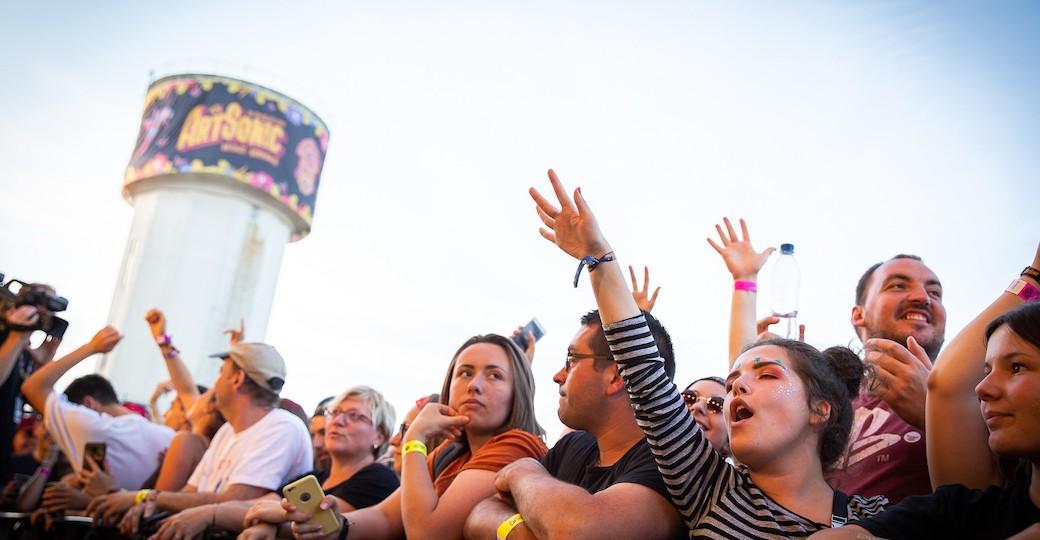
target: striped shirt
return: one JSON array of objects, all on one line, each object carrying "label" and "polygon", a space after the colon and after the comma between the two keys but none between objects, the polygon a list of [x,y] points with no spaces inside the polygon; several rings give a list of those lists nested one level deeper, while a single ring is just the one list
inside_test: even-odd
[{"label": "striped shirt", "polygon": [[[643,315],[603,326],[612,352],[624,380],[640,426],[645,435],[673,502],[684,518],[691,538],[747,539],[752,538],[802,538],[831,525],[815,522],[788,510],[771,499],[755,485],[747,468],[732,466],[715,452],[686,407],[677,388],[666,375],[663,362]],[[885,497],[848,497],[847,519],[860,519],[881,513],[887,503]]]}]

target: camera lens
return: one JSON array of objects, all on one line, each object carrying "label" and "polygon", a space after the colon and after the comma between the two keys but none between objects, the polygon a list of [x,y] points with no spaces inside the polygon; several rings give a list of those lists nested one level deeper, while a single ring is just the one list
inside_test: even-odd
[{"label": "camera lens", "polygon": [[311,498],[311,494],[308,492],[303,492],[300,497],[302,502],[308,502]]}]

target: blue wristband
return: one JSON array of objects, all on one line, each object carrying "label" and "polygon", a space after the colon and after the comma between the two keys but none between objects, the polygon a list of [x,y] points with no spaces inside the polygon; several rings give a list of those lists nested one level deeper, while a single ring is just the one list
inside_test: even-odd
[{"label": "blue wristband", "polygon": [[616,260],[613,250],[605,254],[598,259],[588,255],[584,257],[580,260],[579,265],[575,274],[573,282],[574,287],[577,288],[582,269],[587,266],[590,273],[601,263]]}]

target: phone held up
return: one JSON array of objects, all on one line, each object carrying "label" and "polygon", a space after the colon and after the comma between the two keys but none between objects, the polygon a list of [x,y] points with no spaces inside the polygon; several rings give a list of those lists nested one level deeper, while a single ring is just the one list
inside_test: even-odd
[{"label": "phone held up", "polygon": [[536,318],[532,318],[522,329],[518,335],[513,337],[513,339],[522,350],[526,350],[528,346],[528,339],[527,337],[529,333],[533,334],[535,342],[545,335],[545,329]]}]

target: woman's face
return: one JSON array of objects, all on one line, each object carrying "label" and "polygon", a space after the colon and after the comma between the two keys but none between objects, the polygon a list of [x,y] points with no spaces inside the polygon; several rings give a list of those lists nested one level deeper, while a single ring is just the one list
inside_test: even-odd
[{"label": "woman's face", "polygon": [[470,420],[465,429],[470,433],[488,434],[497,433],[510,416],[513,396],[513,372],[509,356],[500,346],[490,343],[476,343],[463,350],[456,359],[451,379],[448,405],[459,414],[465,416]]},{"label": "woman's face", "polygon": [[808,444],[816,449],[818,437],[810,424],[819,423],[819,415],[814,415],[809,409],[805,387],[788,357],[787,351],[773,344],[753,348],[738,357],[727,380],[727,396],[724,412],[733,457],[753,470],[762,469],[782,455]]},{"label": "woman's face", "polygon": [[985,364],[986,375],[976,388],[976,393],[980,400],[981,411],[990,432],[988,442],[992,451],[1004,457],[1036,460],[1040,455],[1040,349],[1017,335],[1005,324],[994,332],[988,342]]},{"label": "woman's face", "polygon": [[359,399],[348,398],[332,405],[328,409],[327,420],[325,428],[325,446],[332,459],[358,457],[366,454],[371,456],[374,449],[381,445],[385,439],[375,426],[372,411],[367,402]]},{"label": "woman's face", "polygon": [[729,438],[723,414],[726,391],[724,386],[712,380],[701,380],[695,382],[682,392],[686,404],[695,420],[715,450],[722,455],[727,457],[730,453]]},{"label": "woman's face", "polygon": [[186,413],[181,399],[175,396],[171,402],[170,406],[164,414],[163,419],[163,424],[175,430],[179,430],[188,426],[189,419]]}]

